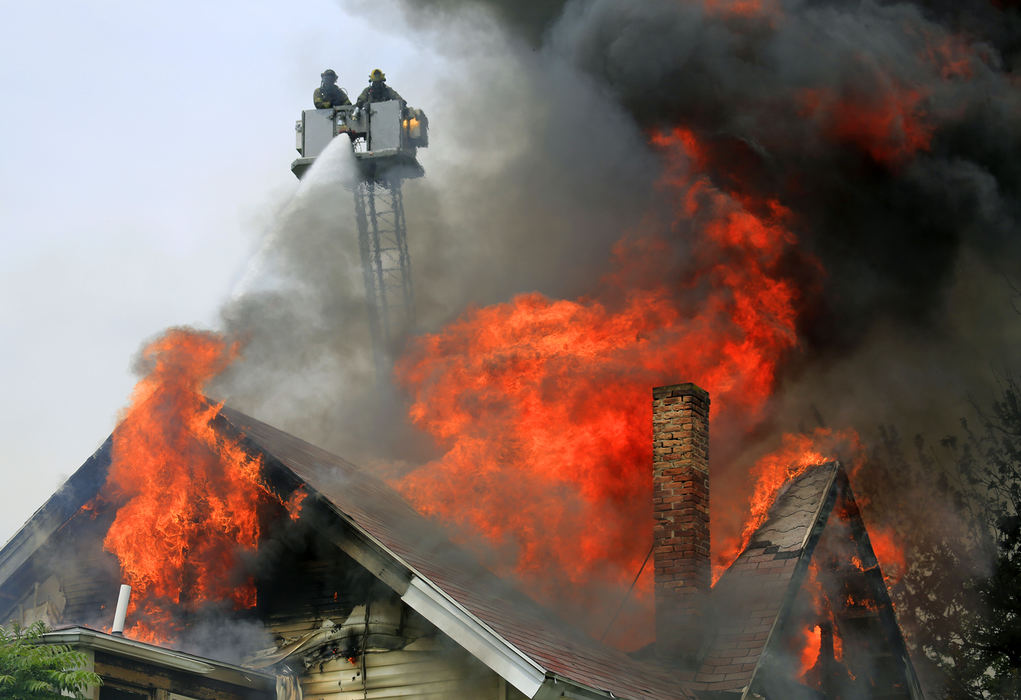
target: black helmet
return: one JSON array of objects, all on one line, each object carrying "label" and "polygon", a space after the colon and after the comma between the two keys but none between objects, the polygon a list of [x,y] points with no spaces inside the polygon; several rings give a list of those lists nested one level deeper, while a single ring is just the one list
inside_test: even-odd
[{"label": "black helmet", "polygon": [[321,75],[321,77],[326,78],[331,78],[335,79],[338,77],[336,72],[332,69],[326,69]]}]

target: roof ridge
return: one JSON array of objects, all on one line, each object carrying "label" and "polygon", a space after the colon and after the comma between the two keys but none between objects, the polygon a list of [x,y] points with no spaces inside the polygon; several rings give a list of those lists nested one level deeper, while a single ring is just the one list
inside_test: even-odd
[{"label": "roof ridge", "polygon": [[[816,509],[801,545],[792,574],[787,584],[784,596],[774,618],[769,632],[763,644],[761,653],[742,696],[742,700],[748,697],[755,679],[769,655],[783,621],[793,604],[807,571],[810,560],[824,528],[825,523],[836,504],[838,478],[843,472],[842,464],[837,460],[833,460],[809,469],[813,471],[828,467],[833,467]],[[805,472],[800,477],[807,476]]]},{"label": "roof ridge", "polygon": [[[758,672],[781,621],[788,610],[804,576],[810,554],[821,531],[820,521],[824,521],[835,502],[834,492],[837,476],[842,470],[840,463],[835,460],[811,466],[784,484],[768,510],[766,519],[753,534],[749,542],[713,588],[710,604],[725,618],[732,622],[720,622],[717,635],[708,646],[695,680],[702,689],[746,693]],[[813,509],[799,508],[784,513],[783,506],[795,501],[806,504],[814,503]],[[797,494],[797,489],[812,487],[811,493]],[[795,522],[777,523],[777,518],[792,518]],[[804,537],[796,537],[802,528],[807,532]],[[786,541],[776,535],[787,535]]]}]

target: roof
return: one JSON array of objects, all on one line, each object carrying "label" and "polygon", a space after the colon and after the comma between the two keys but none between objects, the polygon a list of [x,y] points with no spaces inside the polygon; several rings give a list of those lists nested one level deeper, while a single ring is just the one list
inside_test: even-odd
[{"label": "roof", "polygon": [[748,685],[781,615],[785,600],[797,588],[807,563],[806,554],[809,536],[818,522],[824,520],[833,504],[826,496],[832,493],[839,465],[834,462],[810,469],[788,484],[769,510],[767,517],[745,549],[721,577],[714,588],[712,597],[715,609],[729,613],[719,617],[720,623],[695,679],[697,687],[713,690],[737,691]]},{"label": "roof", "polygon": [[[301,487],[310,493],[302,508],[302,518],[327,513],[328,519],[314,523],[348,554],[394,590],[402,600],[528,697],[535,697],[542,688],[571,688],[573,696],[639,699],[692,698],[703,693],[747,696],[772,649],[776,647],[824,527],[839,498],[853,501],[846,473],[838,462],[811,467],[784,487],[749,544],[717,583],[711,596],[711,632],[698,673],[681,675],[650,661],[638,660],[582,634],[484,568],[476,559],[453,544],[439,526],[422,516],[378,476],[320,448],[226,406],[217,419],[217,428],[240,437],[250,450],[265,456],[266,478],[285,493]],[[0,585],[19,569],[45,540],[99,492],[109,463],[109,439],[0,551]],[[885,624],[900,653],[906,654],[881,577],[877,596],[885,600]],[[871,561],[875,560],[855,506],[856,529]]]},{"label": "roof", "polygon": [[[863,586],[876,603],[866,614],[877,621],[877,628],[898,668],[910,697],[922,697],[881,573],[852,492],[846,470],[836,461],[811,467],[785,485],[770,508],[765,519],[743,551],[718,581],[712,592],[713,634],[691,688],[701,691],[740,693],[742,698],[763,692],[760,686],[771,682],[772,669],[768,668],[771,658],[790,660],[790,650],[784,647],[787,624],[793,624],[795,602],[802,590],[814,555],[829,558],[835,541],[846,550],[840,559],[850,561],[850,552],[856,552],[861,565],[844,584]],[[802,692],[789,686],[783,692]],[[839,610],[838,619],[848,614]]]},{"label": "roof", "polygon": [[[475,559],[456,548],[436,525],[415,511],[398,493],[373,474],[311,444],[226,406],[221,413],[249,444],[295,475],[313,492],[330,503],[342,517],[406,569],[411,577],[406,581],[387,579],[408,604],[531,697],[545,679],[556,679],[605,695],[641,700],[659,698],[693,698],[681,685],[679,679],[659,666],[638,661],[579,632],[481,566]],[[505,644],[520,655],[506,659],[506,650],[491,649],[493,644]],[[520,677],[515,684],[511,667],[517,662]]]},{"label": "roof", "polygon": [[108,438],[86,462],[44,503],[0,550],[0,585],[7,581],[51,535],[78,512],[84,504],[97,494],[105,481],[112,438]]}]

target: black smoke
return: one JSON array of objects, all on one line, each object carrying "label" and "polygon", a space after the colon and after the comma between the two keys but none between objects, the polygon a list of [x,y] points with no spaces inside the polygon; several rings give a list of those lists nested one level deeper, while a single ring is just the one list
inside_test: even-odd
[{"label": "black smoke", "polygon": [[[390,82],[431,116],[431,147],[421,155],[428,176],[404,186],[420,332],[436,330],[471,307],[500,302],[528,290],[568,299],[584,295],[608,268],[613,244],[649,212],[668,205],[655,191],[661,163],[649,135],[679,127],[693,131],[706,151],[706,166],[718,188],[788,207],[799,253],[788,261],[787,275],[801,283],[799,346],[782,372],[766,426],[747,441],[745,462],[713,469],[744,469],[783,432],[820,424],[858,429],[867,443],[879,423],[895,423],[904,434],[951,430],[972,399],[985,397],[1000,375],[1016,369],[1021,320],[1011,303],[1021,270],[1021,90],[1017,74],[1021,13],[1013,2],[836,2],[785,0],[498,2],[494,0],[406,0],[388,15],[378,1],[350,0],[345,5],[380,18],[379,27],[407,34],[448,61],[450,71],[433,79],[429,93],[413,97],[391,69]],[[245,358],[224,381],[223,391],[237,407],[363,464],[378,460],[422,463],[432,447],[406,424],[400,390],[375,383],[350,201],[328,176],[308,183],[303,198],[282,212],[267,250],[276,286],[244,290],[223,311],[229,330],[248,339]]]},{"label": "black smoke", "polygon": [[[845,352],[881,320],[890,319],[930,333],[945,319],[946,294],[956,279],[956,264],[966,248],[987,262],[994,273],[1011,274],[1019,253],[1018,231],[1021,173],[1015,156],[1021,143],[1018,114],[1021,104],[1012,71],[1017,55],[1018,10],[986,3],[887,3],[763,2],[761,11],[747,15],[711,9],[729,3],[651,2],[592,2],[546,3],[540,12],[528,3],[434,2],[408,4],[412,16],[447,16],[458,7],[487,7],[511,29],[592,79],[645,130],[683,125],[696,131],[708,144],[716,182],[776,199],[794,210],[803,247],[819,258],[828,274],[820,296],[808,302],[801,333],[815,353]],[[857,140],[830,134],[825,116],[806,113],[807,94],[825,89],[844,104],[880,111],[914,94],[894,118],[917,123],[891,123],[883,140],[890,149],[904,148],[903,157],[878,158]],[[925,130],[924,144],[916,149],[910,145],[912,128]]]}]

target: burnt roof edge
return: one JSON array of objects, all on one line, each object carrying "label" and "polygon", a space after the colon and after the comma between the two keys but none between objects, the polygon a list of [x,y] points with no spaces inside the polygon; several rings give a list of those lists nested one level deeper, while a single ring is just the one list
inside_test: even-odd
[{"label": "burnt roof edge", "polygon": [[817,544],[838,498],[843,495],[852,507],[848,515],[856,546],[864,550],[877,564],[865,572],[879,603],[880,616],[889,640],[899,652],[912,700],[923,700],[924,696],[899,626],[896,620],[889,594],[882,576],[878,560],[873,551],[861,513],[854,498],[849,477],[840,460],[829,463],[836,467],[826,487],[823,498],[804,540],[798,563],[792,575],[782,603],[763,647],[763,651],[741,696],[741,700],[748,700],[755,689],[758,673],[771,654],[771,645],[788,614],[801,585]]},{"label": "burnt roof edge", "polygon": [[112,444],[112,433],[103,443],[35,512],[15,533],[0,550],[0,589],[13,577],[41,546],[86,504],[97,495],[105,480],[110,461],[110,451]]},{"label": "burnt roof edge", "polygon": [[875,566],[867,569],[864,573],[875,597],[881,622],[889,641],[900,655],[912,700],[922,700],[923,696],[920,683],[918,679],[900,627],[896,619],[893,603],[889,596],[889,591],[882,575],[880,563],[872,547],[868,532],[853,493],[848,475],[842,471],[841,489],[849,507],[848,519],[855,544],[859,550],[866,553]]},{"label": "burnt roof edge", "polygon": [[758,674],[771,655],[771,649],[789,613],[806,574],[811,557],[824,529],[826,522],[836,503],[838,492],[838,477],[844,472],[843,467],[839,460],[821,464],[814,468],[833,465],[834,469],[828,480],[821,499],[804,539],[795,569],[790,579],[782,601],[748,682],[741,695],[741,700],[748,700],[755,688]]}]

